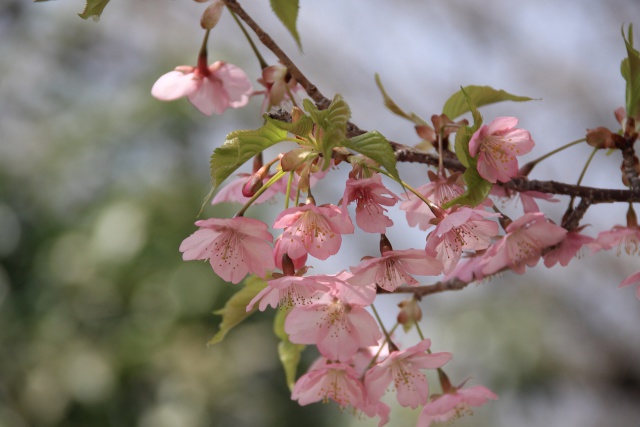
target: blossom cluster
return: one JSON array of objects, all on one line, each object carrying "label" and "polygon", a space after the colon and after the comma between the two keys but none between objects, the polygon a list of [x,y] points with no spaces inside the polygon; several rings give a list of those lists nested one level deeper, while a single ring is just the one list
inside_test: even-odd
[{"label": "blossom cluster", "polygon": [[[583,226],[558,225],[541,212],[535,199],[558,202],[550,194],[533,191],[514,191],[502,185],[529,173],[534,164],[520,168],[518,157],[530,152],[535,144],[528,130],[520,128],[516,117],[498,117],[484,126],[471,105],[475,126],[467,126],[466,119],[455,124],[447,115],[433,116],[434,129],[421,122],[415,129],[429,144],[438,145],[440,164],[436,171],[428,171],[429,181],[413,189],[395,173],[395,159],[351,141],[344,143],[348,108],[344,102],[325,116],[309,102],[304,113],[299,107],[301,87],[283,65],[264,66],[259,82],[265,89],[255,92],[248,77],[240,68],[219,60],[208,66],[204,49],[196,66],[181,66],[159,78],[151,90],[153,97],[167,101],[185,97],[206,116],[247,105],[253,96],[263,95],[262,113],[285,107],[292,123],[269,124],[268,145],[279,142],[273,130],[285,131],[280,139],[296,142],[299,146],[263,164],[261,150],[256,151],[252,173],[243,173],[216,194],[211,203],[236,202],[244,205],[234,218],[212,218],[195,222],[199,228],[179,246],[185,260],[208,260],[214,272],[222,279],[237,285],[249,275],[262,279],[264,286],[247,301],[246,312],[279,309],[285,314],[284,333],[289,343],[315,346],[320,357],[292,386],[292,398],[302,404],[332,401],[370,417],[378,417],[381,426],[388,422],[390,409],[381,399],[392,390],[399,405],[412,408],[422,407],[417,426],[425,427],[470,413],[470,406],[480,406],[498,396],[484,386],[453,386],[442,368],[453,358],[450,352],[431,352],[431,341],[419,329],[420,312],[417,296],[400,304],[397,324],[391,330],[382,323],[373,305],[380,294],[416,289],[421,285],[417,277],[432,277],[431,281],[472,283],[506,271],[522,274],[543,260],[545,266],[566,265],[586,247],[592,253],[616,247],[631,254],[640,252],[640,232],[631,203],[626,226],[617,226],[594,237],[582,234]],[[379,253],[363,257],[360,262],[333,274],[309,274],[309,256],[324,261],[340,252],[344,236],[355,233],[356,225],[362,232],[380,235]],[[339,203],[317,204],[310,189],[342,162],[351,166]],[[394,224],[387,211],[395,207],[405,213],[407,224],[424,234],[424,247],[394,249],[387,235]],[[286,194],[284,208],[270,224],[243,215],[249,206],[274,199],[278,194]],[[457,131],[455,155],[468,170],[464,174],[442,167],[443,141]],[[417,329],[422,340],[411,346],[402,346],[393,333],[397,325]],[[510,218],[499,209],[497,200],[520,199],[524,210],[518,218]],[[203,16],[203,27],[209,31],[220,17],[221,6],[215,1]],[[424,370],[436,370],[441,390],[433,393]],[[401,185],[403,192],[395,195],[382,180],[386,175]],[[640,271],[621,282],[620,287],[640,283]],[[368,135],[370,145],[381,141],[376,135]],[[355,204],[354,222],[348,209]],[[299,203],[300,194],[307,194],[304,203]],[[229,143],[243,144],[238,137]]]}]

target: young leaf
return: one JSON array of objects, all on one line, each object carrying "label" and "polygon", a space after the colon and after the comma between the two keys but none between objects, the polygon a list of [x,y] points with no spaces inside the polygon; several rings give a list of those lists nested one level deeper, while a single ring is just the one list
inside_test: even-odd
[{"label": "young leaf", "polygon": [[621,73],[626,82],[626,109],[628,117],[634,117],[639,113],[638,108],[640,105],[640,56],[637,50],[633,46],[633,34],[632,25],[629,25],[628,32],[628,36],[625,36],[623,28],[622,33],[626,48],[628,57],[623,60],[621,66]]},{"label": "young leaf", "polygon": [[470,139],[472,135],[471,128],[468,126],[463,126],[457,130],[456,135],[454,149],[457,157],[460,162],[467,168],[468,168],[471,161],[473,160],[469,152],[469,148],[468,147]]},{"label": "young leaf", "polygon": [[407,113],[402,110],[390,97],[387,93],[383,86],[379,76],[376,72],[375,76],[375,80],[378,87],[382,94],[383,98],[384,105],[393,113],[412,122],[417,125],[431,127],[429,124],[414,113]]},{"label": "young leaf", "polygon": [[263,289],[267,286],[265,281],[255,276],[249,276],[244,282],[244,287],[237,292],[228,300],[223,308],[214,312],[214,314],[223,316],[219,331],[210,339],[207,345],[212,345],[221,342],[229,331],[243,321],[257,310],[257,304],[249,313],[245,310],[250,301]]},{"label": "young leaf", "polygon": [[449,201],[442,206],[445,209],[449,208],[457,204],[475,207],[484,201],[488,196],[492,187],[492,183],[481,177],[477,170],[477,163],[474,158],[472,164],[468,167],[463,175],[467,188],[464,194],[454,199]]},{"label": "young leaf", "polygon": [[96,23],[99,19],[104,9],[110,0],[87,0],[83,12],[78,14],[81,18],[87,20],[90,16]]},{"label": "young leaf", "polygon": [[270,4],[272,9],[278,18],[292,35],[300,50],[302,49],[300,38],[296,26],[299,8],[299,0],[270,0]]},{"label": "young leaf", "polygon": [[210,170],[212,182],[215,189],[229,176],[243,164],[265,149],[285,139],[287,135],[287,131],[279,128],[271,121],[267,121],[264,126],[256,130],[235,131],[227,135],[226,143],[214,150],[210,160]]},{"label": "young leaf", "polygon": [[337,94],[334,98],[329,106],[326,110],[320,110],[308,100],[303,101],[303,105],[316,125],[322,129],[320,144],[324,160],[323,171],[329,167],[333,148],[341,145],[345,142],[346,126],[350,117],[350,110],[348,105],[341,95]]},{"label": "young leaf", "polygon": [[535,99],[529,97],[513,95],[503,90],[498,90],[488,86],[480,86],[470,85],[453,94],[445,103],[443,107],[443,114],[447,115],[452,120],[469,111],[469,105],[465,98],[464,91],[468,96],[476,107],[479,107],[503,101],[514,101],[518,102],[529,101]]},{"label": "young leaf", "polygon": [[290,390],[292,390],[295,383],[297,366],[298,366],[302,352],[306,346],[301,344],[295,344],[290,342],[288,335],[284,329],[284,324],[286,317],[291,310],[278,310],[278,311],[274,320],[274,331],[276,335],[281,341],[278,345],[278,349],[279,357],[285,371],[286,381]]},{"label": "young leaf", "polygon": [[312,118],[306,115],[301,116],[295,123],[287,122],[280,121],[269,117],[265,115],[265,119],[270,122],[276,127],[280,129],[284,130],[292,134],[297,135],[305,136],[311,133],[313,129],[314,124]]},{"label": "young leaf", "polygon": [[399,183],[400,177],[396,165],[396,158],[394,152],[386,138],[377,131],[371,131],[344,141],[343,146],[366,156],[383,166]]}]

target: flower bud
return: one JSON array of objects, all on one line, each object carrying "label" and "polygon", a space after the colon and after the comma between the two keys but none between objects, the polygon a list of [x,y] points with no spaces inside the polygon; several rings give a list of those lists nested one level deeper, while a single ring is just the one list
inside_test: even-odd
[{"label": "flower bud", "polygon": [[256,193],[263,185],[262,178],[261,174],[253,173],[249,178],[242,188],[242,195],[248,198],[253,197]]},{"label": "flower bud", "polygon": [[418,302],[415,298],[410,298],[412,299],[405,300],[399,303],[398,306],[400,308],[400,312],[398,313],[397,320],[403,327],[405,331],[408,331],[414,324],[422,319],[422,311],[420,306]]},{"label": "flower bud", "polygon": [[616,142],[619,140],[624,140],[621,136],[612,132],[608,129],[604,127],[599,127],[594,129],[587,129],[586,140],[587,144],[597,148],[605,149],[609,149],[616,148]]},{"label": "flower bud", "polygon": [[201,27],[206,30],[209,30],[215,27],[219,20],[221,16],[223,10],[224,4],[221,0],[216,0],[205,9],[201,18]]}]

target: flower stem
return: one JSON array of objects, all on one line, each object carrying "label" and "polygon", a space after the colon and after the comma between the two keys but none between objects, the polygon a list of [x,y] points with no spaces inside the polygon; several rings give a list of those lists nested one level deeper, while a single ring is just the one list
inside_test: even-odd
[{"label": "flower stem", "polygon": [[232,16],[240,28],[251,47],[259,62],[261,69],[265,69],[268,65],[258,50],[256,46],[242,23],[231,9],[229,10]]},{"label": "flower stem", "polygon": [[[593,149],[593,150],[584,166],[582,171],[576,184],[579,187],[585,175],[586,171],[592,160],[598,150],[598,147],[597,147]],[[575,199],[575,195],[572,195],[570,201],[569,205],[571,209],[573,208],[573,204]]]},{"label": "flower stem", "polygon": [[426,198],[416,190],[408,184],[402,180],[398,180],[385,170],[378,168],[374,166],[366,166],[369,168],[375,170],[380,173],[390,178],[399,183],[415,195],[421,200],[429,207],[436,217],[439,217],[439,213],[441,212],[441,208]]},{"label": "flower stem", "polygon": [[392,341],[389,333],[385,328],[381,318],[380,317],[378,312],[373,304],[371,304],[371,308],[378,322],[388,344],[390,348],[390,352],[398,349],[397,347]]},{"label": "flower stem", "polygon": [[536,159],[525,164],[529,171],[540,162],[561,151],[565,149],[583,142],[586,141],[586,138],[582,138],[568,143],[551,151]]}]

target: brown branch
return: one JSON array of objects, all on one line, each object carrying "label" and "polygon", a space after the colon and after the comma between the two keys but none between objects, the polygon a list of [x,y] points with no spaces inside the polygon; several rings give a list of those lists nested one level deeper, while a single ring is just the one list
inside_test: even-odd
[{"label": "brown branch", "polygon": [[292,61],[276,43],[245,11],[236,0],[223,0],[227,7],[248,25],[254,32],[262,44],[274,53],[275,55],[307,93],[315,102],[319,109],[326,109],[331,101],[325,97],[314,84],[313,85]]}]

